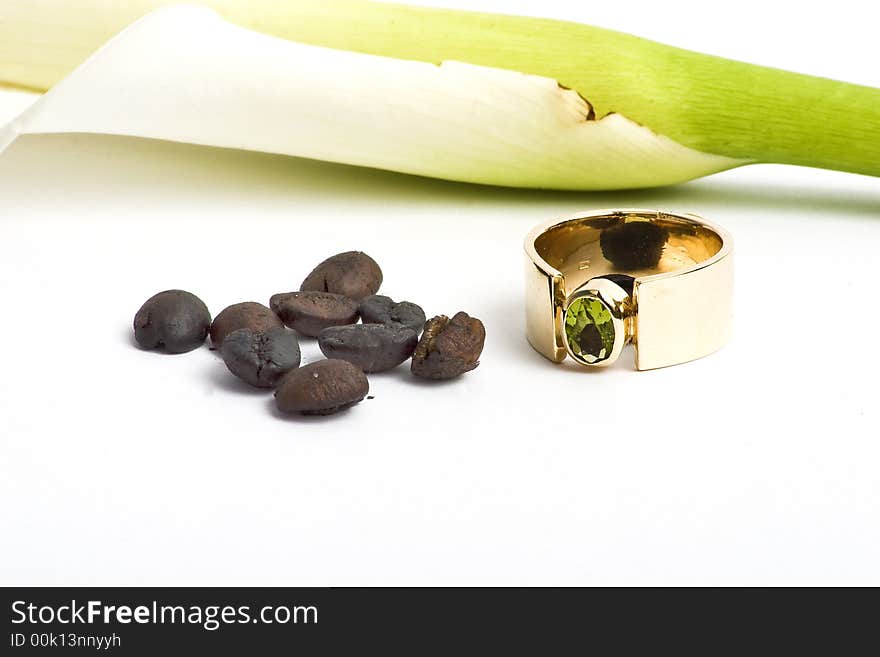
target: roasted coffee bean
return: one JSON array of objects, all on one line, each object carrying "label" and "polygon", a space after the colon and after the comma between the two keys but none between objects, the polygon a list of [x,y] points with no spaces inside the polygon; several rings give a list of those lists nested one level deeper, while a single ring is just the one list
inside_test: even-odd
[{"label": "roasted coffee bean", "polygon": [[270,306],[284,324],[306,336],[317,337],[323,329],[333,326],[352,324],[357,321],[358,315],[357,302],[343,295],[324,292],[306,291],[302,292],[279,293],[270,298]]},{"label": "roasted coffee bean", "polygon": [[270,329],[282,326],[282,322],[271,309],[257,302],[243,302],[229,306],[218,314],[211,326],[210,331],[212,343],[219,348],[227,334],[242,328],[247,328],[256,333],[264,332]]},{"label": "roasted coffee bean", "polygon": [[300,290],[326,292],[340,294],[358,301],[367,296],[375,294],[381,285],[383,278],[381,270],[377,263],[369,256],[361,252],[351,251],[335,255],[323,261],[309,274],[302,284]]},{"label": "roasted coffee bean", "polygon": [[232,373],[253,386],[267,388],[274,387],[288,371],[299,366],[301,357],[298,341],[295,333],[283,327],[276,327],[260,334],[247,328],[239,329],[228,334],[221,344],[220,353],[227,367]]},{"label": "roasted coffee bean", "polygon": [[133,324],[136,342],[142,347],[148,349],[164,348],[168,353],[182,353],[190,351],[198,347],[204,342],[211,324],[211,315],[203,301],[191,293],[181,290],[168,290],[156,294],[145,302],[135,315]]},{"label": "roasted coffee bean", "polygon": [[398,303],[389,297],[381,295],[371,295],[361,300],[359,307],[359,313],[364,323],[374,323],[390,325],[401,325],[409,328],[419,333],[423,330],[426,319],[426,315],[421,307],[412,302],[404,301]]},{"label": "roasted coffee bean", "polygon": [[335,359],[328,359],[315,362],[289,372],[283,377],[275,394],[276,404],[282,412],[312,415],[327,415],[343,410],[361,401],[370,392],[367,378],[361,369],[346,361]]},{"label": "roasted coffee bean", "polygon": [[357,324],[327,328],[318,337],[318,344],[325,357],[345,360],[357,366],[367,373],[384,371],[398,366],[412,355],[418,341],[418,334],[411,329],[401,325],[390,326],[374,324]]},{"label": "roasted coffee bean", "polygon": [[460,311],[451,319],[445,316],[434,317],[426,323],[424,331],[413,355],[411,370],[414,375],[429,379],[450,379],[473,369],[479,365],[479,358],[485,342],[485,329],[481,321]]}]

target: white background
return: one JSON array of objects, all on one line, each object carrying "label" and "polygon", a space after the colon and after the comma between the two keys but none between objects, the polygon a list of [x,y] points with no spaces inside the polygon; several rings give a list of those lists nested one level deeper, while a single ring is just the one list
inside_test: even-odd
[{"label": "white background", "polygon": [[[880,240],[880,184],[876,179],[790,167],[754,166],[664,190],[598,194],[515,191],[454,184],[280,157],[107,136],[24,137],[0,157],[0,493],[0,583],[7,585],[676,584],[880,584],[880,466],[876,278]],[[385,294],[422,303],[429,315],[464,310],[484,320],[489,334],[481,367],[453,383],[428,384],[414,380],[405,368],[371,377],[371,399],[341,416],[319,419],[281,418],[273,410],[271,394],[245,389],[207,347],[187,355],[167,356],[138,350],[132,344],[130,320],[145,298],[168,287],[191,289],[216,313],[229,304],[294,289],[319,260],[348,248],[366,250],[383,265]],[[551,364],[529,349],[522,334],[521,240],[531,225],[581,209],[632,206],[699,212],[729,228],[736,238],[735,337],[726,349],[701,361],[657,371],[634,372],[627,353],[612,370],[598,372]],[[875,10],[867,3],[673,2],[488,2],[444,3],[580,20],[711,53],[880,86]],[[28,102],[19,94],[3,93],[0,102],[4,121]],[[306,361],[320,357],[313,341],[303,340]]]}]

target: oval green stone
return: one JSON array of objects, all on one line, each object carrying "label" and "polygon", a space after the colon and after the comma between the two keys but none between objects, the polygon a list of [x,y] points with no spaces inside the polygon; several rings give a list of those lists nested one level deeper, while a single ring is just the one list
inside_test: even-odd
[{"label": "oval green stone", "polygon": [[615,336],[615,328],[612,315],[607,306],[597,297],[585,296],[576,299],[568,307],[565,318],[565,333],[571,353],[578,359],[590,364],[595,364],[608,359],[611,355],[614,346]]}]

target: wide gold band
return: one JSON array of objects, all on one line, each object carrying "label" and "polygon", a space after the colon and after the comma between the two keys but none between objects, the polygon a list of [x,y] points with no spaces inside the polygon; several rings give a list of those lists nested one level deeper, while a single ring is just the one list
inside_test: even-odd
[{"label": "wide gold band", "polygon": [[[634,277],[631,294],[614,309],[617,332],[625,332],[625,340],[634,344],[636,351],[635,365],[640,371],[691,361],[716,351],[729,340],[732,298],[732,240],[727,232],[695,215],[643,210],[606,210],[586,213],[540,225],[531,231],[525,240],[527,337],[530,344],[547,358],[560,363],[570,351],[564,324],[567,310],[573,299],[608,285],[604,279],[593,280],[611,274],[624,274]],[[615,346],[615,355],[601,364],[612,363],[621,347]]]}]

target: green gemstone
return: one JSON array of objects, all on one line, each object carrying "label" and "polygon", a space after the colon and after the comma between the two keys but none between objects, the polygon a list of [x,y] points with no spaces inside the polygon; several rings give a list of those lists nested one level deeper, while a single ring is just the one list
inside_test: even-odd
[{"label": "green gemstone", "polygon": [[570,351],[577,358],[589,364],[595,364],[608,359],[611,355],[614,346],[615,336],[615,328],[611,312],[603,302],[595,297],[586,296],[577,298],[568,307],[565,318],[565,331]]}]

